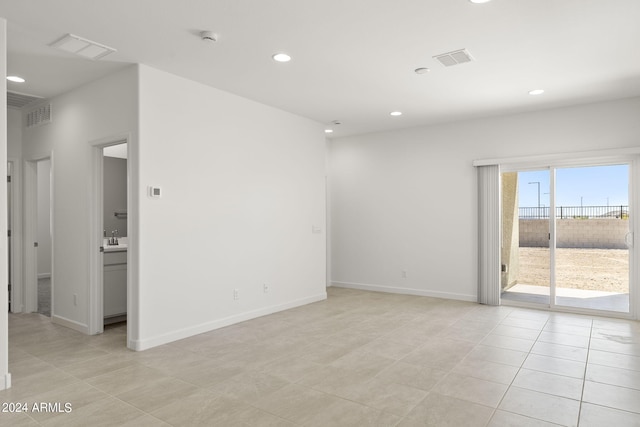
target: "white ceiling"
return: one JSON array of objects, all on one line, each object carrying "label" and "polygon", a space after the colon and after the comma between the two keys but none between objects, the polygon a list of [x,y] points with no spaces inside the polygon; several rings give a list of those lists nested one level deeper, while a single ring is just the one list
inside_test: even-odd
[{"label": "white ceiling", "polygon": [[[8,83],[9,90],[50,97],[134,63],[142,63],[324,123],[340,120],[333,137],[599,101],[640,95],[640,0],[495,0],[486,4],[473,4],[466,0],[21,0],[0,0],[0,15],[8,20],[8,73],[26,77],[27,84]],[[116,48],[118,52],[98,61],[90,61],[47,46],[68,32]],[[431,56],[466,47],[476,60],[446,69]],[[216,44],[200,41],[199,32],[210,29],[221,36]],[[270,55],[281,50],[290,54],[294,60],[285,64],[273,62]],[[528,96],[527,91],[539,88],[547,90],[542,96]],[[419,76],[412,71],[419,67],[429,67],[432,72]],[[388,116],[394,109],[405,113],[400,117]]]}]

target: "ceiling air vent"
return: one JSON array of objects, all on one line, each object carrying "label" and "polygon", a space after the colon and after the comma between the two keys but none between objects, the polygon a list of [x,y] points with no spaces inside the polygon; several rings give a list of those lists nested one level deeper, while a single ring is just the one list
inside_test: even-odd
[{"label": "ceiling air vent", "polygon": [[49,45],[53,47],[70,53],[73,53],[88,59],[97,60],[117,51],[116,49],[72,34],[67,34]]},{"label": "ceiling air vent", "polygon": [[466,49],[462,49],[454,51],[434,56],[433,58],[437,60],[445,66],[452,66],[468,62],[470,62],[474,59]]},{"label": "ceiling air vent", "polygon": [[52,122],[51,108],[51,104],[45,104],[27,113],[26,118],[26,127],[29,128],[46,124]]},{"label": "ceiling air vent", "polygon": [[14,92],[7,91],[7,106],[15,108],[21,108],[35,101],[42,99],[42,98],[22,93]]}]

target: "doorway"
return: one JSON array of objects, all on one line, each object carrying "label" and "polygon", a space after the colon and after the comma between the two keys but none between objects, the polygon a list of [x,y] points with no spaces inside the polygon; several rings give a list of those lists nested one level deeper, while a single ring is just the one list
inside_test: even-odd
[{"label": "doorway", "polygon": [[91,240],[90,245],[95,251],[90,258],[90,299],[89,334],[96,334],[104,332],[106,326],[111,328],[115,326],[126,330],[129,336],[131,327],[128,317],[130,302],[130,265],[131,253],[129,249],[129,237],[132,229],[128,212],[131,198],[129,148],[129,135],[123,135],[89,142],[93,148],[93,164],[94,176],[92,186]]},{"label": "doorway", "polygon": [[25,215],[26,219],[25,236],[25,268],[24,272],[25,284],[25,312],[37,312],[47,317],[55,316],[54,295],[54,287],[55,277],[54,273],[53,236],[51,224],[53,219],[52,210],[53,203],[52,180],[53,162],[51,156],[25,162]]},{"label": "doorway", "polygon": [[37,312],[47,317],[51,317],[51,305],[52,295],[51,276],[52,267],[51,216],[51,163],[50,159],[44,159],[37,162],[37,262],[37,281],[38,293]]},{"label": "doorway", "polygon": [[127,267],[128,233],[127,221],[128,217],[127,160],[127,143],[104,147],[102,163],[103,213],[102,217],[103,231],[103,310],[104,326],[126,322],[127,316]]},{"label": "doorway", "polygon": [[631,161],[611,164],[545,168],[531,171],[521,170],[502,173],[502,287],[501,298],[508,303],[543,306],[566,311],[589,312],[595,311],[609,315],[629,316],[631,312],[631,282],[632,236],[630,222],[631,193],[630,189]]}]

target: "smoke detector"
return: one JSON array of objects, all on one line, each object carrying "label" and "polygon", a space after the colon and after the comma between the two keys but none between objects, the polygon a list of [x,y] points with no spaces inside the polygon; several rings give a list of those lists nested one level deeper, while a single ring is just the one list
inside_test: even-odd
[{"label": "smoke detector", "polygon": [[465,49],[462,49],[434,56],[432,57],[437,60],[442,64],[447,67],[469,62],[470,62],[474,59],[469,52]]},{"label": "smoke detector", "polygon": [[218,41],[218,35],[214,33],[211,31],[202,31],[200,34],[203,41],[214,43]]}]

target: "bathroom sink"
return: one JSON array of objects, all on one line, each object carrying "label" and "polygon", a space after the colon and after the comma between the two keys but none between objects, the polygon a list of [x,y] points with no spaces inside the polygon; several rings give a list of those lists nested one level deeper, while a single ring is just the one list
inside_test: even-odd
[{"label": "bathroom sink", "polygon": [[118,245],[109,245],[108,243],[108,239],[104,239],[103,243],[104,251],[107,252],[126,251],[128,247],[128,242],[126,237],[122,237],[118,239],[120,240]]},{"label": "bathroom sink", "polygon": [[126,251],[128,247],[128,245],[126,244],[120,244],[118,245],[105,245],[104,247],[104,251],[107,252]]}]

